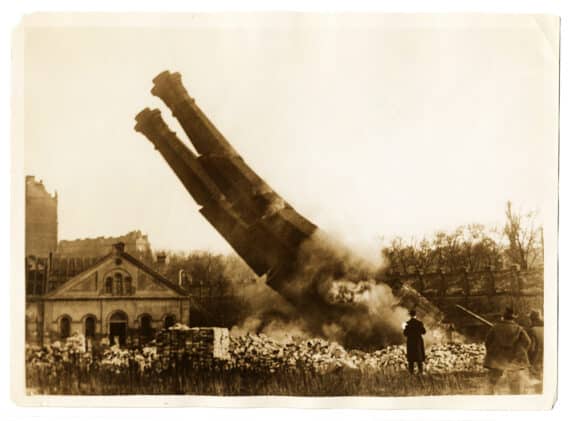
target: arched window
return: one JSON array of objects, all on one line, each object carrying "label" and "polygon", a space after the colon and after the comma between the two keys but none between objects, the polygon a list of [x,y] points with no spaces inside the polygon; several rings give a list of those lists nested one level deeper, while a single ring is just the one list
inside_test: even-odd
[{"label": "arched window", "polygon": [[67,316],[63,316],[60,320],[60,337],[61,339],[65,339],[69,337],[70,335],[71,325],[71,321],[69,317]]},{"label": "arched window", "polygon": [[91,338],[95,336],[95,331],[96,321],[94,316],[87,316],[85,320],[85,337],[91,337]]},{"label": "arched window", "polygon": [[172,326],[176,323],[176,319],[175,316],[171,315],[169,315],[165,317],[164,322],[164,327],[167,329]]},{"label": "arched window", "polygon": [[105,281],[104,288],[105,294],[111,294],[115,296],[119,296],[130,295],[134,294],[134,285],[132,276],[126,271],[122,269],[118,270],[113,270],[109,273],[105,275]]},{"label": "arched window", "polygon": [[108,294],[112,294],[113,292],[113,281],[111,277],[107,277],[105,281],[105,293]]},{"label": "arched window", "polygon": [[121,273],[115,273],[115,288],[114,295],[123,295],[123,277]]},{"label": "arched window", "polygon": [[133,294],[132,278],[130,276],[126,276],[124,280],[124,293],[125,295],[129,295]]}]

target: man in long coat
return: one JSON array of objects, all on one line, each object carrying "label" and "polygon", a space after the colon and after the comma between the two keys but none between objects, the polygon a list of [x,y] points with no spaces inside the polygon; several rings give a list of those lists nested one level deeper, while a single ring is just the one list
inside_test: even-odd
[{"label": "man in long coat", "polygon": [[405,326],[403,334],[407,339],[406,343],[407,347],[407,353],[408,369],[412,375],[414,372],[414,365],[417,364],[419,373],[423,373],[423,363],[425,360],[425,351],[423,339],[422,337],[426,332],[425,328],[422,322],[416,319],[416,311],[412,309],[409,313],[410,317]]},{"label": "man in long coat", "polygon": [[529,367],[529,361],[527,352],[531,343],[530,339],[524,328],[519,325],[514,319],[514,314],[512,308],[506,308],[502,320],[494,325],[489,331],[485,341],[486,353],[484,363],[484,367],[489,368],[489,380],[493,394],[495,391],[495,387],[505,371],[511,372],[517,375],[519,378],[510,385],[512,390],[516,393],[520,393],[520,374]]},{"label": "man in long coat", "polygon": [[528,355],[531,368],[531,372],[536,378],[542,379],[544,346],[544,324],[539,311],[536,310],[531,311],[529,316],[530,320],[530,327],[526,330],[531,340],[531,344],[528,351]]}]

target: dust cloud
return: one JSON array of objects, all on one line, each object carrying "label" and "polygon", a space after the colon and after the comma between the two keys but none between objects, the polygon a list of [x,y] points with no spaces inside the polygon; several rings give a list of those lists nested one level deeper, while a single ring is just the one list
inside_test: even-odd
[{"label": "dust cloud", "polygon": [[302,244],[291,270],[273,290],[263,281],[251,286],[243,293],[250,311],[240,324],[232,329],[232,334],[242,334],[246,332],[262,333],[281,341],[318,336],[339,343],[348,348],[372,349],[403,342],[402,325],[408,318],[408,309],[402,306],[390,287],[381,281],[387,262],[381,260],[379,252],[377,261],[373,261],[349,249],[338,240],[327,235],[319,230],[313,236]]}]

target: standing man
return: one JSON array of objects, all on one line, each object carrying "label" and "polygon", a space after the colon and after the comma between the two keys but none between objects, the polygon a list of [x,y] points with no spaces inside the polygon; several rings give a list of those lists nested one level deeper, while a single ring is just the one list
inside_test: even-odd
[{"label": "standing man", "polygon": [[416,311],[413,309],[409,311],[410,318],[405,325],[403,333],[407,340],[407,353],[408,369],[412,375],[414,372],[414,363],[416,363],[418,367],[418,372],[420,375],[423,371],[423,363],[425,360],[425,352],[423,339],[422,337],[426,332],[425,328],[422,322],[416,319]]},{"label": "standing man", "polygon": [[531,374],[539,379],[542,378],[543,365],[544,331],[544,324],[539,311],[537,310],[532,310],[529,315],[530,322],[530,326],[527,331],[528,334],[531,340],[531,344],[528,352],[529,362],[531,366]]},{"label": "standing man", "polygon": [[495,324],[488,332],[485,343],[486,351],[484,366],[489,369],[489,379],[492,393],[495,393],[495,389],[498,382],[505,372],[509,372],[515,374],[515,378],[510,386],[512,392],[519,394],[521,391],[521,377],[523,373],[529,366],[529,362],[527,352],[531,343],[530,339],[524,328],[515,322],[514,317],[514,311],[510,308],[506,308],[501,321]]}]

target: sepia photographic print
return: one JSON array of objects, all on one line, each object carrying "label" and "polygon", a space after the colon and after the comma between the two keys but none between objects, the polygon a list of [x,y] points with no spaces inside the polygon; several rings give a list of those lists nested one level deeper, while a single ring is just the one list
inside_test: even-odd
[{"label": "sepia photographic print", "polygon": [[155,15],[38,14],[25,17],[14,35],[13,244],[13,396],[23,405],[107,405],[306,406],[404,408],[543,409],[552,407],[556,395],[559,18],[541,15],[415,14],[224,13]]}]

